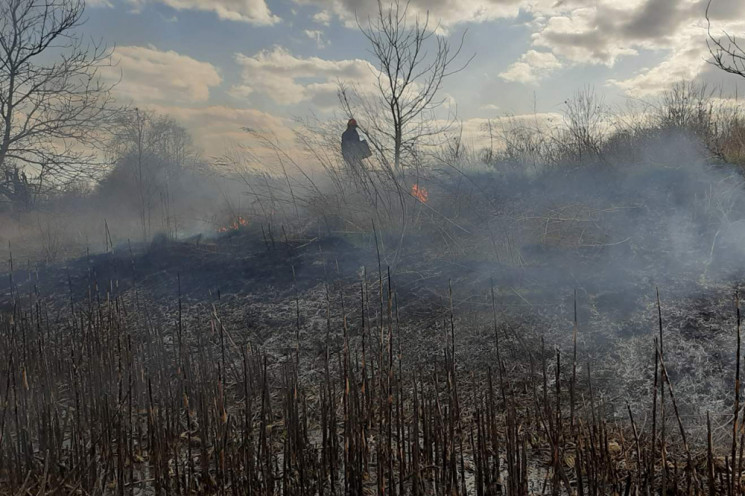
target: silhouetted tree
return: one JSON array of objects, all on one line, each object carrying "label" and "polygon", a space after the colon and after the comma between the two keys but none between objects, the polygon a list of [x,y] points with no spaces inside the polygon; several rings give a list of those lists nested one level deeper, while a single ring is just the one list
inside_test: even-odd
[{"label": "silhouetted tree", "polygon": [[[372,135],[373,143],[386,159],[384,151],[393,151],[393,170],[400,171],[403,152],[413,150],[419,140],[440,134],[448,128],[448,123],[439,125],[434,112],[446,101],[440,94],[444,79],[466,67],[470,59],[462,65],[454,66],[463,46],[464,34],[457,46],[452,46],[445,37],[437,33],[438,26],[431,26],[428,13],[423,19],[415,15],[413,21],[409,13],[409,4],[395,0],[386,5],[379,0],[377,16],[368,19],[364,25],[358,21],[359,28],[368,41],[378,69],[376,76],[378,95],[372,98],[343,86],[339,88],[340,100],[345,111],[350,117],[361,111],[360,122],[362,130]],[[381,144],[381,140],[389,141],[390,145]]]},{"label": "silhouetted tree", "polygon": [[97,75],[98,69],[109,60],[109,51],[102,46],[84,44],[77,29],[82,25],[85,3],[81,0],[0,0],[0,171],[5,172],[17,167],[34,180],[37,190],[44,186],[74,181],[84,174],[92,174],[100,164],[99,157],[89,146],[100,141],[103,122],[109,117],[111,106],[110,87],[102,83]]}]

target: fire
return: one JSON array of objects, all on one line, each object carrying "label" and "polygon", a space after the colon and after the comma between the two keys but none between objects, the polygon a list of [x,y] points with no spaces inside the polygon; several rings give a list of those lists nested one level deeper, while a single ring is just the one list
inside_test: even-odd
[{"label": "fire", "polygon": [[222,233],[232,231],[236,231],[243,227],[248,225],[248,221],[241,216],[239,216],[234,220],[227,226],[222,226],[217,229],[217,232]]},{"label": "fire", "polygon": [[411,195],[413,196],[421,202],[425,204],[428,200],[428,193],[427,189],[422,186],[417,185],[419,184],[414,184],[411,189]]}]

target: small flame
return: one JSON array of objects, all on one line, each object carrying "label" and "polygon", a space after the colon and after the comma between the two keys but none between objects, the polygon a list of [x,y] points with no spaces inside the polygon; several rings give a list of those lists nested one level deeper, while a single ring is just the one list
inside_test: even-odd
[{"label": "small flame", "polygon": [[238,216],[236,219],[226,226],[222,226],[217,229],[217,232],[222,233],[239,230],[240,228],[248,225],[248,221],[244,218],[242,216]]},{"label": "small flame", "polygon": [[425,204],[428,200],[428,193],[427,189],[422,186],[417,185],[419,184],[414,184],[411,189],[411,195],[421,202]]}]

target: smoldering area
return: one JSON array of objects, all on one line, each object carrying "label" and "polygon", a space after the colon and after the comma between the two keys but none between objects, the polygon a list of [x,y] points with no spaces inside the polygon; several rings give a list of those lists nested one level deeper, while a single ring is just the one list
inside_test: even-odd
[{"label": "smoldering area", "polygon": [[[261,174],[214,178],[189,173],[172,189],[171,218],[180,220],[175,237],[157,233],[151,242],[136,241],[140,232],[135,208],[126,208],[128,191],[105,191],[121,199],[116,212],[109,211],[104,232],[101,205],[86,197],[68,204],[64,222],[55,226],[88,241],[85,255],[65,261],[23,259],[22,248],[14,256],[14,270],[2,278],[3,307],[35,294],[61,316],[71,301],[138,294],[149,301],[153,317],[167,326],[180,288],[183,299],[198,308],[213,301],[232,308],[224,322],[281,357],[297,323],[292,301],[297,299],[304,333],[317,353],[325,333],[316,321],[328,298],[339,304],[346,298],[352,327],[354,302],[364,270],[369,284],[385,283],[389,270],[399,313],[414,367],[440,355],[452,295],[459,353],[467,363],[489,365],[493,291],[498,325],[522,338],[513,353],[524,356],[526,346],[540,357],[540,340],[570,356],[576,294],[580,374],[591,365],[605,399],[622,415],[626,401],[642,416],[653,375],[653,338],[658,332],[656,290],[660,292],[669,372],[691,424],[701,426],[706,411],[720,411],[728,401],[734,355],[723,351],[734,347],[736,321],[734,299],[745,269],[745,192],[740,169],[712,159],[694,137],[680,132],[661,133],[642,146],[624,149],[600,162],[556,170],[535,170],[507,165],[497,169],[471,163],[453,163],[402,179],[404,204],[394,195],[384,198],[391,210],[376,209],[355,178],[316,176],[289,175],[279,178]],[[409,194],[413,183],[427,189],[426,203]]]}]

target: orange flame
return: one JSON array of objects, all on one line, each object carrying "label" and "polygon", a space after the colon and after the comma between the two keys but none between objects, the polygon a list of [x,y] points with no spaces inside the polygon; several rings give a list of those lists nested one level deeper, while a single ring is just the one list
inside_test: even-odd
[{"label": "orange flame", "polygon": [[239,216],[234,220],[227,226],[222,226],[217,229],[217,232],[222,233],[232,231],[236,231],[243,227],[248,226],[248,221],[241,216]]},{"label": "orange flame", "polygon": [[425,204],[428,200],[428,191],[422,186],[417,185],[419,184],[414,184],[411,189],[411,195],[421,202]]}]

